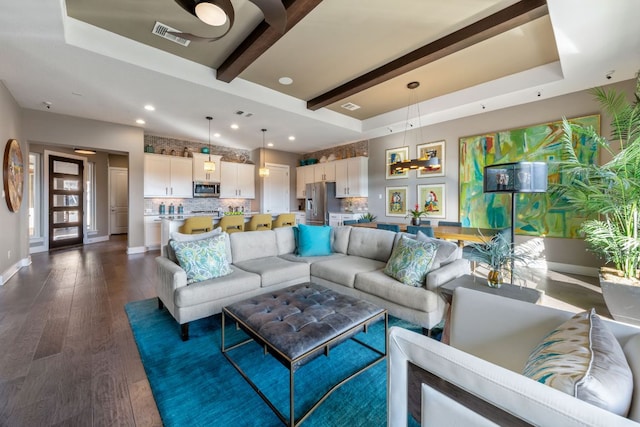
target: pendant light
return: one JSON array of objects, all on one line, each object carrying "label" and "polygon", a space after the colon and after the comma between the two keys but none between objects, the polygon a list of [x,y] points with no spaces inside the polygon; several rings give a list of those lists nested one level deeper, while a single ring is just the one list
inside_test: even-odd
[{"label": "pendant light", "polygon": [[265,141],[265,134],[267,130],[268,129],[261,129],[261,130],[263,134],[263,165],[259,170],[259,176],[262,177],[268,177],[269,175],[269,170],[266,166],[266,162]]},{"label": "pendant light", "polygon": [[216,168],[215,166],[215,162],[211,160],[211,129],[210,127],[212,118],[211,116],[207,116],[206,118],[209,122],[209,140],[208,160],[204,162],[204,171],[208,173],[214,172]]}]

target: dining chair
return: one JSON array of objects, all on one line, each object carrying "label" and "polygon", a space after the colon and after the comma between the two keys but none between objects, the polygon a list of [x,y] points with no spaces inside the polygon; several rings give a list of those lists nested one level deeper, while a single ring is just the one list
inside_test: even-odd
[{"label": "dining chair", "polygon": [[451,221],[439,221],[438,224],[438,226],[455,226],[460,227],[462,226],[461,222]]},{"label": "dining chair", "polygon": [[379,229],[386,230],[395,232],[399,232],[400,230],[400,226],[396,224],[387,224],[379,223],[376,225],[377,229]]},{"label": "dining chair", "polygon": [[296,222],[295,218],[295,214],[291,213],[286,213],[282,214],[279,214],[273,222],[272,225],[272,229],[282,227],[291,226],[295,226]]},{"label": "dining chair", "polygon": [[228,233],[239,232],[244,231],[245,224],[245,220],[243,215],[230,215],[222,217],[218,225],[222,230]]},{"label": "dining chair", "polygon": [[179,227],[178,231],[183,234],[197,234],[207,232],[213,229],[213,221],[211,216],[198,216],[186,218],[182,226]]},{"label": "dining chair", "polygon": [[343,220],[343,225],[349,225],[356,224],[360,221],[356,220]]},{"label": "dining chair", "polygon": [[435,237],[434,234],[433,228],[429,226],[413,226],[409,225],[408,227],[407,225],[407,233],[412,234],[418,234],[418,231],[420,231],[428,237]]},{"label": "dining chair", "polygon": [[272,214],[257,214],[252,216],[250,220],[245,227],[247,231],[268,230],[272,228]]}]

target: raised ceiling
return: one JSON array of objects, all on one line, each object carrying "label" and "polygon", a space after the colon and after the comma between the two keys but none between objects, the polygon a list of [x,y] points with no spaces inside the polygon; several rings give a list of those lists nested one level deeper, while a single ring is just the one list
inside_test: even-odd
[{"label": "raised ceiling", "polygon": [[[309,101],[345,83],[485,18],[518,2],[514,0],[458,0],[444,2],[437,0],[325,0],[315,3],[306,16],[239,74],[240,78],[305,101]],[[422,101],[557,61],[558,55],[551,25],[544,3],[526,0],[522,4],[533,4],[539,16],[511,29],[457,51],[446,52],[442,58],[327,105],[330,110],[361,120],[367,119],[406,106],[408,101],[407,82],[416,80],[423,83],[412,99]],[[210,37],[220,34],[221,30],[204,24],[181,8],[172,0],[133,2],[129,0],[67,0],[67,11],[69,16],[131,39],[212,68],[217,69],[262,20],[261,12],[253,3],[243,0],[235,2],[236,22],[229,35],[215,42],[192,42],[186,48],[151,34],[156,21],[184,32]],[[278,82],[280,77],[291,77],[293,84],[284,86]],[[353,111],[340,107],[349,102],[362,107]]]},{"label": "raised ceiling", "polygon": [[[405,127],[408,114],[409,94],[405,84],[416,79],[422,83],[415,93],[420,101],[419,124],[426,125],[492,111],[632,78],[640,66],[640,28],[636,24],[640,3],[636,0],[546,0],[501,1],[491,0],[283,0],[290,14],[289,30],[282,36],[264,27],[260,10],[247,0],[232,0],[238,19],[229,34],[217,42],[194,43],[185,48],[151,34],[155,21],[201,36],[215,36],[215,31],[201,23],[171,0],[23,0],[3,3],[0,22],[0,78],[20,107],[143,128],[145,133],[203,142],[208,140],[206,116],[212,116],[213,144],[252,149],[262,146],[261,128],[268,128],[267,140],[281,150],[303,153],[358,140],[378,137]],[[278,84],[276,79],[286,76],[295,80],[289,87]],[[340,107],[345,102],[362,106],[351,112]],[[147,102],[157,106],[153,113],[142,108]],[[135,125],[136,118],[143,118],[147,124]],[[241,127],[235,131],[228,126],[235,122]]]}]

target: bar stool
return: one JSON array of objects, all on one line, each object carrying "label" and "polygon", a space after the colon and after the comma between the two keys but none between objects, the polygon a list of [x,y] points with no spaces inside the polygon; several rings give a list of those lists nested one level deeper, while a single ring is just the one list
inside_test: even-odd
[{"label": "bar stool", "polygon": [[273,222],[272,227],[273,229],[281,227],[291,226],[295,226],[295,214],[291,213],[287,213],[283,214],[279,214]]},{"label": "bar stool", "polygon": [[272,214],[257,214],[252,216],[250,220],[246,226],[247,231],[268,230],[272,229]]},{"label": "bar stool", "polygon": [[197,234],[207,232],[213,229],[213,222],[212,217],[208,216],[198,216],[196,217],[192,217],[186,218],[183,225],[179,227],[178,231],[183,234]]},{"label": "bar stool", "polygon": [[223,217],[217,225],[223,229],[221,230],[228,233],[239,232],[244,231],[245,226],[244,215],[229,215]]}]

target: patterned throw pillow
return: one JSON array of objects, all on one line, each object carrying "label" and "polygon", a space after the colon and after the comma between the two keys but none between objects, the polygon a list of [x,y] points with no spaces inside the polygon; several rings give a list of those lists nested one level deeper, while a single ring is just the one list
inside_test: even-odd
[{"label": "patterned throw pillow", "polygon": [[548,334],[532,352],[523,370],[523,375],[587,402],[620,415],[626,416],[630,406],[633,390],[632,374],[622,349],[618,341],[596,314],[594,308],[589,311],[579,313]]},{"label": "patterned throw pillow", "polygon": [[430,269],[435,257],[436,247],[432,242],[421,242],[402,236],[393,250],[384,270],[384,273],[407,285],[416,287],[420,287],[424,285],[425,278]]},{"label": "patterned throw pillow", "polygon": [[169,242],[176,254],[179,264],[185,271],[187,275],[187,283],[190,284],[230,274],[232,271],[227,258],[224,235],[219,235],[214,237],[201,240],[181,242],[173,240]]},{"label": "patterned throw pillow", "polygon": [[217,228],[208,232],[203,233],[191,234],[186,234],[180,233],[176,231],[170,233],[170,238],[167,247],[167,258],[174,262],[178,263],[177,257],[170,243],[172,241],[177,241],[181,242],[201,240],[210,238],[223,233],[221,227],[217,227]]}]

